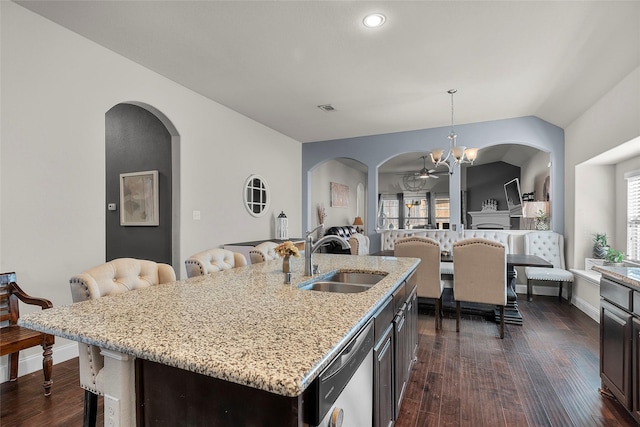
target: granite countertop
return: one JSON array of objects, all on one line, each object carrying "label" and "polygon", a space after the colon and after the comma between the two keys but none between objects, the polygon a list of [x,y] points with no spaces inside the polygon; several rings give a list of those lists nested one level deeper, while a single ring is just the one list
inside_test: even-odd
[{"label": "granite countertop", "polygon": [[592,266],[592,270],[599,272],[604,275],[620,281],[626,284],[636,288],[637,291],[640,291],[640,267],[629,267],[599,266]]},{"label": "granite countertop", "polygon": [[369,319],[419,263],[419,259],[386,257],[314,254],[314,264],[319,264],[322,275],[335,270],[387,272],[387,276],[372,288],[362,293],[345,294],[299,290],[298,286],[312,279],[304,276],[304,258],[292,258],[292,285],[284,284],[280,259],[97,299],[23,315],[19,323],[29,328],[187,370],[291,397],[300,395],[329,362]]}]

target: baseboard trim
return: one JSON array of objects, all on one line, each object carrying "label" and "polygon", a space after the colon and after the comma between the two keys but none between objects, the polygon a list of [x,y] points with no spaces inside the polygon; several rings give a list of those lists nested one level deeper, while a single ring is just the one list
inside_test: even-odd
[{"label": "baseboard trim", "polygon": [[[19,359],[18,373],[19,377],[33,373],[42,370],[42,353],[38,353]],[[74,342],[70,342],[70,343],[58,346],[54,346],[52,355],[54,364],[59,363],[78,357],[78,345]],[[2,363],[0,366],[0,378],[2,379],[2,383],[9,381],[9,377],[8,356],[2,356]]]},{"label": "baseboard trim", "polygon": [[[572,299],[572,304],[592,319],[599,323],[600,314],[599,307],[594,307],[586,301],[574,295]],[[553,286],[538,286],[534,285],[532,288],[533,295],[553,296],[557,298],[558,292],[558,288]],[[516,292],[523,300],[526,300],[527,288],[526,284],[521,285],[516,285]],[[566,289],[563,289],[563,297],[566,298]]]}]

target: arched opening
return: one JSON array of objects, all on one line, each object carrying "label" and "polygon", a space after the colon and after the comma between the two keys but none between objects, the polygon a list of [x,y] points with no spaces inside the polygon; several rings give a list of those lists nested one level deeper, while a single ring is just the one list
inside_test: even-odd
[{"label": "arched opening", "polygon": [[[473,164],[464,164],[455,167],[454,174],[459,174],[460,190],[461,223],[466,228],[502,228],[515,230],[532,228],[534,223],[530,213],[528,218],[516,213],[508,213],[505,184],[517,177],[525,203],[532,201],[549,202],[545,190],[549,185],[549,172],[550,154],[533,147],[521,144],[499,144],[479,149],[478,158]],[[447,168],[434,168],[427,152],[412,152],[400,154],[388,160],[378,168],[378,199],[377,228],[447,228],[456,221],[450,217],[450,176]],[[503,225],[486,223],[474,224],[473,217],[469,212],[484,212],[494,209],[505,216]],[[427,170],[429,178],[421,178],[420,171]],[[551,212],[547,203],[546,213]]]},{"label": "arched opening", "polygon": [[313,168],[309,173],[310,190],[308,199],[309,229],[313,229],[321,224],[326,228],[337,226],[352,225],[357,216],[361,217],[365,225],[359,227],[365,229],[367,222],[366,208],[367,180],[368,167],[361,162],[345,158],[336,158],[322,163]]},{"label": "arched opening", "polygon": [[[147,259],[170,264],[179,268],[179,252],[178,248],[179,236],[179,194],[178,190],[179,166],[179,134],[166,116],[153,107],[140,103],[121,103],[110,109],[105,116],[105,145],[106,163],[105,167],[106,201],[106,261],[123,257]],[[144,182],[157,191],[145,192],[130,198],[127,188],[133,182]],[[145,175],[135,175],[141,172],[154,172],[157,171],[157,182]],[[156,215],[157,222],[151,221],[147,224],[141,219],[151,214]],[[142,208],[143,204],[151,206],[157,201],[157,212],[151,212],[153,208]],[[132,215],[135,210],[137,222],[127,221],[128,215]]]}]

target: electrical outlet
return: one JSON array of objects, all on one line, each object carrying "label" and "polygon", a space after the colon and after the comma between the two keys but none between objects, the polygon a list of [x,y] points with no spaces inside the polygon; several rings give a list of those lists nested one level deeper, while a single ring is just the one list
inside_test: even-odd
[{"label": "electrical outlet", "polygon": [[198,210],[194,210],[193,213],[193,220],[200,220],[201,218],[201,212]]}]

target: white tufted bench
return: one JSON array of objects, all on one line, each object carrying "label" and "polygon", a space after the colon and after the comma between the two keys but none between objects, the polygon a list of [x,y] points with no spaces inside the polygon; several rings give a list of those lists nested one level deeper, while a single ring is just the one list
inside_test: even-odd
[{"label": "white tufted bench", "polygon": [[[414,236],[430,238],[438,242],[442,251],[452,252],[454,243],[460,240],[471,238],[480,238],[499,242],[505,245],[506,253],[512,253],[510,249],[513,248],[513,236],[507,233],[496,230],[466,230],[461,233],[456,231],[446,230],[385,230],[381,235],[382,242],[381,246],[382,250],[394,250],[395,246],[395,241],[401,238]],[[441,262],[441,275],[453,275],[453,262]]]}]

